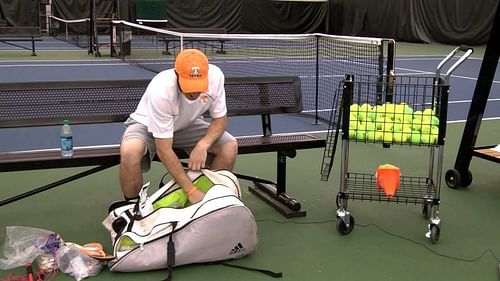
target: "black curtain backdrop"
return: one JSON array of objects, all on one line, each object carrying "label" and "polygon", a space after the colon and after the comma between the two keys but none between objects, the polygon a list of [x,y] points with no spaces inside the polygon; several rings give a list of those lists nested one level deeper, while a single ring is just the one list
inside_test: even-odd
[{"label": "black curtain backdrop", "polygon": [[166,2],[168,23],[170,27],[177,28],[226,28],[227,31],[233,33],[241,31],[241,16],[242,0],[165,0]]},{"label": "black curtain backdrop", "polygon": [[[92,2],[89,0],[52,0],[52,4],[53,10],[52,12],[54,16],[67,20],[82,19],[91,17],[90,12]],[[111,14],[113,10],[113,0],[94,0],[96,4],[96,11],[97,17],[105,17]]]},{"label": "black curtain backdrop", "polygon": [[394,38],[401,41],[416,42],[437,42],[451,44],[459,44],[478,45],[486,43],[491,29],[498,0],[484,0],[478,1],[460,0],[337,0],[329,0],[330,12],[330,33],[337,34]]},{"label": "black curtain backdrop", "polygon": [[[310,1],[234,0],[165,0],[169,27],[183,28],[210,27],[224,28],[231,33],[303,33],[320,32],[341,35],[349,35],[391,38],[401,41],[416,42],[437,42],[451,44],[481,45],[486,43],[490,32],[496,8],[500,0],[346,0]],[[0,25],[11,27],[22,26],[39,26],[38,0],[0,0]],[[68,20],[89,17],[90,0],[53,0],[54,15]],[[131,21],[135,21],[134,0],[118,0],[121,18]],[[97,12],[103,14],[110,11],[110,0],[97,0]]]},{"label": "black curtain backdrop", "polygon": [[86,18],[90,17],[90,0],[52,0],[52,12],[54,16],[67,20],[72,20]]},{"label": "black curtain backdrop", "polygon": [[450,43],[469,42],[474,45],[487,43],[489,35],[495,15],[496,7],[498,4],[498,0],[464,1],[443,1],[428,0],[420,1],[413,0],[412,2],[412,10],[416,12],[410,14],[416,28],[413,28],[414,36],[421,38],[425,41],[437,41],[443,43]]},{"label": "black curtain backdrop", "polygon": [[0,0],[0,27],[39,27],[39,13],[38,0]]},{"label": "black curtain backdrop", "polygon": [[260,0],[242,0],[242,8],[240,16],[242,24],[241,32],[258,33],[303,33],[326,32],[325,23],[328,10],[328,2],[295,2]]}]

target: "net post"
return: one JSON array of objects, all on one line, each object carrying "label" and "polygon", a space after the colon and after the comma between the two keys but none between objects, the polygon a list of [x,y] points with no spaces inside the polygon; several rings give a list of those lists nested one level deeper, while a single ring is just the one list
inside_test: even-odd
[{"label": "net post", "polygon": [[[393,91],[395,76],[395,41],[393,40],[383,40],[385,41],[382,41],[387,43],[387,55],[386,76],[386,95],[391,97],[390,99],[392,102]],[[382,52],[382,56],[384,55]]]},{"label": "net post", "polygon": [[[378,104],[382,104],[383,85],[384,67],[384,45],[382,41],[379,46],[378,63],[378,71],[376,89],[377,93],[376,98],[376,103]],[[384,93],[386,94],[386,102],[392,102],[392,96],[388,95],[388,93]]]},{"label": "net post", "polygon": [[316,53],[315,51],[316,59],[316,68],[315,87],[315,124],[319,124],[319,116],[318,112],[319,108],[319,41],[320,37],[316,35]]},{"label": "net post", "polygon": [[86,34],[88,38],[88,55],[92,54],[93,53],[92,48],[93,39],[92,38],[92,31],[91,20],[89,17],[86,23],[87,30]]}]

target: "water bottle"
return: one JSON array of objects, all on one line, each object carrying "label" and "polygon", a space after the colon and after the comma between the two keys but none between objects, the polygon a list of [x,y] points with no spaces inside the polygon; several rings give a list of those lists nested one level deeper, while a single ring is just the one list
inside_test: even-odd
[{"label": "water bottle", "polygon": [[64,120],[64,122],[61,130],[60,139],[60,143],[61,153],[62,157],[69,157],[73,156],[73,141],[72,130],[68,120]]}]

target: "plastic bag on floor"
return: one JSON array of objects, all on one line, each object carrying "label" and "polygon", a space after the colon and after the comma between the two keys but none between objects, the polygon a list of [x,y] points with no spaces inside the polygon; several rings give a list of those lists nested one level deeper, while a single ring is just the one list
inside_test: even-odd
[{"label": "plastic bag on floor", "polygon": [[61,271],[73,277],[78,281],[88,277],[97,275],[102,269],[102,263],[95,259],[81,253],[79,249],[73,246],[62,245],[60,249],[56,253],[56,260],[60,271]]},{"label": "plastic bag on floor", "polygon": [[98,260],[92,258],[82,253],[77,247],[65,244],[58,234],[47,230],[36,228],[20,226],[8,226],[6,229],[5,242],[3,246],[3,257],[0,257],[0,269],[7,270],[19,267],[23,267],[27,264],[31,264],[35,262],[38,264],[39,273],[52,276],[58,271],[68,274],[79,281],[87,277],[96,275],[102,270],[102,263]]},{"label": "plastic bag on floor", "polygon": [[28,263],[31,263],[40,255],[47,252],[53,252],[58,249],[62,241],[58,234],[47,230],[36,228],[20,226],[7,226],[6,229],[5,241],[3,247],[3,257],[0,257],[0,269],[7,270],[22,266]]}]

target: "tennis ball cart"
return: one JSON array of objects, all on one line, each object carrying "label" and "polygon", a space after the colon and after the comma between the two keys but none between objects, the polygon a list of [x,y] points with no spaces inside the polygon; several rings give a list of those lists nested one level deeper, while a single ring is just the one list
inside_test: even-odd
[{"label": "tennis ball cart", "polygon": [[[337,143],[339,136],[341,141],[340,178],[340,187],[336,197],[336,227],[338,232],[343,235],[351,233],[355,224],[354,216],[348,211],[348,201],[382,202],[421,205],[424,218],[428,220],[426,236],[434,244],[439,240],[441,231],[439,214],[440,194],[444,146],[445,142],[450,76],[473,52],[471,48],[457,47],[446,56],[438,65],[434,76],[414,75],[410,76],[386,75],[381,76],[345,75],[344,80],[340,82],[334,97],[321,170],[321,181],[328,181],[332,166]],[[423,167],[418,175],[409,175],[408,171],[387,163],[374,167],[373,171],[351,171],[349,165],[351,153],[349,147],[353,142],[386,148],[382,153],[390,153],[391,148],[413,146],[420,155],[420,149],[429,150],[428,168]],[[449,66],[447,73],[442,73],[444,66]]]}]

